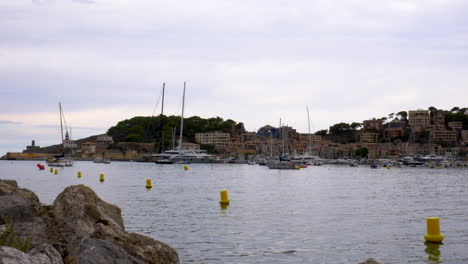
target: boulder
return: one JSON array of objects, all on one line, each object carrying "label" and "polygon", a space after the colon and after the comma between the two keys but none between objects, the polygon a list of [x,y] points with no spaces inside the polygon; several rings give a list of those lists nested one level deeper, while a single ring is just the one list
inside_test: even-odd
[{"label": "boulder", "polygon": [[7,182],[0,180],[0,215],[4,213],[11,217],[15,225],[15,231],[21,239],[31,238],[34,247],[29,257],[41,264],[46,263],[56,264],[58,259],[65,259],[67,264],[84,263],[91,263],[92,258],[86,258],[84,252],[96,254],[100,252],[112,256],[112,254],[125,256],[128,262],[120,262],[115,258],[110,262],[101,263],[140,263],[175,264],[180,262],[176,251],[166,244],[142,235],[126,232],[124,226],[120,208],[104,201],[98,197],[92,189],[83,185],[77,185],[68,187],[57,197],[52,206],[41,205],[35,194],[28,190],[18,188],[15,182]]},{"label": "boulder", "polygon": [[120,247],[109,241],[99,239],[91,238],[87,238],[82,241],[78,250],[75,257],[70,256],[66,258],[66,263],[69,264],[75,263],[84,264],[145,264],[147,263],[130,255],[125,250]]},{"label": "boulder", "polygon": [[60,253],[51,245],[45,244],[39,244],[28,252],[28,255],[30,255],[35,264],[63,264],[62,257]]},{"label": "boulder", "polygon": [[4,247],[0,246],[0,264],[63,264],[62,258],[58,252],[50,245],[45,244],[41,244],[31,250],[27,254],[15,248],[9,247]]},{"label": "boulder", "polygon": [[34,263],[31,257],[23,252],[15,248],[0,246],[0,264],[32,264]]}]

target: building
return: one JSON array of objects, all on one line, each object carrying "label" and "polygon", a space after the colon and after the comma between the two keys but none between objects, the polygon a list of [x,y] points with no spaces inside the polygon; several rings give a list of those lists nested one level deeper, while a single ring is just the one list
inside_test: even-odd
[{"label": "building", "polygon": [[383,126],[383,120],[381,119],[375,119],[375,118],[371,120],[364,120],[363,123],[363,128],[364,130],[369,129],[382,130]]},{"label": "building", "polygon": [[63,143],[63,147],[66,148],[74,149],[78,148],[78,144],[73,140],[67,139],[69,140],[64,140]]},{"label": "building", "polygon": [[394,129],[400,128],[402,129],[406,128],[406,121],[401,121],[396,120],[392,121],[387,124],[387,128]]},{"label": "building", "polygon": [[436,125],[445,125],[445,116],[441,113],[436,113],[438,114],[434,115],[433,120],[433,124]]},{"label": "building", "polygon": [[121,150],[126,152],[129,151],[133,150],[138,152],[139,153],[154,153],[155,151],[154,143],[146,143],[128,142],[121,142],[117,143],[117,145]]},{"label": "building", "polygon": [[463,127],[463,123],[458,121],[450,121],[452,122],[448,122],[448,127],[449,127],[458,132],[462,131]]},{"label": "building", "polygon": [[463,130],[461,131],[461,135],[462,143],[464,143],[466,145],[468,145],[468,130]]},{"label": "building", "polygon": [[380,133],[374,132],[369,132],[361,131],[357,133],[357,138],[358,142],[365,143],[375,143],[379,142]]},{"label": "building", "polygon": [[456,143],[457,139],[457,133],[456,131],[446,130],[431,130],[430,132],[430,136],[433,141],[435,142],[439,141]]},{"label": "building", "polygon": [[223,146],[227,145],[230,141],[230,134],[217,131],[213,132],[201,133],[196,133],[195,135],[195,139],[197,143],[204,145]]},{"label": "building", "polygon": [[40,152],[41,149],[40,146],[36,146],[35,144],[35,140],[32,140],[31,146],[26,146],[26,150],[23,151],[23,153],[36,153]]},{"label": "building", "polygon": [[426,110],[411,110],[413,111],[409,111],[409,116],[408,123],[411,128],[417,130],[421,130],[426,128],[431,125],[431,121],[430,112]]},{"label": "building", "polygon": [[404,136],[405,130],[404,128],[385,128],[383,132],[383,136],[385,140],[390,140],[390,139]]},{"label": "building", "polygon": [[81,148],[82,153],[87,154],[94,154],[96,151],[96,144],[93,142],[85,142],[80,145],[80,150]]},{"label": "building", "polygon": [[185,150],[200,150],[200,145],[198,144],[186,142],[185,144],[183,141],[182,145],[182,149]]}]

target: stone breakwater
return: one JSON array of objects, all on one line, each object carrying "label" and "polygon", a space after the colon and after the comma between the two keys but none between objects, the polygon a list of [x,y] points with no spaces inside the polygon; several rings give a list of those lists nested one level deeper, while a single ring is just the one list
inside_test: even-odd
[{"label": "stone breakwater", "polygon": [[[101,264],[114,263],[129,263],[142,264],[146,263],[163,264],[175,264],[180,262],[176,250],[164,243],[139,234],[126,232],[121,214],[121,209],[100,199],[92,189],[83,185],[70,186],[57,196],[52,205],[43,205],[32,191],[19,188],[15,180],[0,180],[0,217],[9,219],[14,225],[14,230],[20,241],[31,239],[32,248],[26,253],[11,247],[0,246],[0,264],[18,263],[23,264],[57,264],[61,263],[70,264],[84,264],[97,263]],[[5,221],[0,220],[0,235],[5,231]]]}]

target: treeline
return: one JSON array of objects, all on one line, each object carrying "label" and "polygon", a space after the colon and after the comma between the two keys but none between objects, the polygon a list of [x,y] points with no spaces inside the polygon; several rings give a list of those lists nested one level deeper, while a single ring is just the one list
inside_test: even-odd
[{"label": "treeline", "polygon": [[[121,121],[107,131],[107,134],[112,136],[115,143],[124,142],[155,143],[158,148],[162,133],[164,133],[164,145],[165,149],[172,145],[172,139],[173,129],[175,129],[176,139],[179,139],[180,129],[180,116],[162,116],[164,126],[161,130],[161,116],[145,117],[140,116]],[[184,141],[193,142],[195,141],[195,133],[215,131],[221,131],[227,133],[232,133],[244,131],[244,124],[241,122],[238,123],[230,119],[225,120],[221,117],[209,118],[205,119],[197,116],[194,116],[184,119],[183,137]]]}]

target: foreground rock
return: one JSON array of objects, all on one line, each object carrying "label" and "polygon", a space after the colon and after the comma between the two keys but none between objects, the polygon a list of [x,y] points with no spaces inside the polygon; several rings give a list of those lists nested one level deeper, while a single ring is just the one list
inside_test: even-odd
[{"label": "foreground rock", "polygon": [[[4,217],[8,216],[15,225],[15,230],[20,239],[31,238],[33,247],[27,254],[18,254],[17,262],[10,263],[29,263],[54,264],[63,262],[68,264],[89,263],[147,263],[168,264],[179,263],[178,253],[166,244],[145,236],[125,231],[120,208],[102,200],[90,188],[83,185],[77,185],[68,187],[57,197],[52,206],[42,205],[34,193],[26,189],[19,189],[15,181],[0,180],[0,216]],[[4,260],[7,253],[14,253],[7,247],[0,256],[0,263],[9,263]],[[56,262],[59,255],[60,262]]]}]

